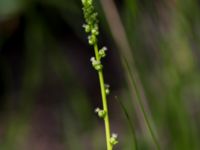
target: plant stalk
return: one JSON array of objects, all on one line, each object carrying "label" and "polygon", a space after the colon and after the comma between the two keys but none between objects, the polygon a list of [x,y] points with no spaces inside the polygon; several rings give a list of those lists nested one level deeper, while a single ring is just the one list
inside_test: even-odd
[{"label": "plant stalk", "polygon": [[[98,75],[100,84],[101,94],[102,99],[103,109],[106,113],[105,117],[104,118],[105,130],[106,138],[107,150],[112,150],[112,145],[110,143],[110,136],[111,138],[110,131],[110,125],[108,111],[107,99],[106,94],[105,88],[104,77],[102,69],[98,71]],[[100,58],[98,50],[98,45],[96,44],[94,44],[94,48],[96,60],[100,61]]]}]

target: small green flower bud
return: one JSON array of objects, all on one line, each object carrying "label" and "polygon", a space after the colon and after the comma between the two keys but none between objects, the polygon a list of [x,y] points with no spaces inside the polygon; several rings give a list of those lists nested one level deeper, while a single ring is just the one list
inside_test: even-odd
[{"label": "small green flower bud", "polygon": [[97,19],[98,14],[99,13],[95,12],[94,13],[90,15],[90,17],[91,21],[95,22],[99,21]]},{"label": "small green flower bud", "polygon": [[107,47],[103,46],[105,47],[102,47],[102,50],[107,51],[108,50]]},{"label": "small green flower bud", "polygon": [[102,65],[98,63],[99,64],[95,64],[94,67],[97,71],[98,71],[102,70],[103,66]]},{"label": "small green flower bud", "polygon": [[90,45],[94,45],[96,42],[96,37],[93,35],[89,35],[91,36],[88,36],[89,43]]},{"label": "small green flower bud", "polygon": [[92,5],[93,0],[92,2],[92,0],[87,0],[88,4],[91,5]]},{"label": "small green flower bud", "polygon": [[99,50],[99,54],[101,58],[104,58],[106,55],[105,51],[107,51],[107,49],[108,48],[104,47]]},{"label": "small green flower bud", "polygon": [[118,143],[117,139],[118,135],[115,133],[113,133],[110,139],[110,144],[113,146],[117,144]]},{"label": "small green flower bud", "polygon": [[108,89],[105,90],[107,96],[108,95],[110,94],[110,90]]},{"label": "small green flower bud", "polygon": [[110,93],[110,85],[106,84],[104,85],[105,87],[105,91],[106,95],[109,95]]},{"label": "small green flower bud", "polygon": [[82,0],[82,4],[87,6],[92,5],[92,0]]},{"label": "small green flower bud", "polygon": [[98,71],[102,69],[103,67],[100,61],[98,61],[93,57],[89,60],[92,62],[92,66]]},{"label": "small green flower bud", "polygon": [[100,118],[104,118],[106,115],[106,111],[99,108],[96,108],[95,111],[98,115]]},{"label": "small green flower bud", "polygon": [[96,61],[95,57],[91,57],[90,60],[93,64],[94,61]]},{"label": "small green flower bud", "polygon": [[83,24],[83,28],[84,28],[86,33],[89,33],[91,30],[90,26],[86,24]]},{"label": "small green flower bud", "polygon": [[93,35],[98,35],[99,34],[98,30],[94,28],[95,29],[91,29],[93,30],[91,31]]},{"label": "small green flower bud", "polygon": [[87,0],[82,0],[82,4],[85,4]]}]

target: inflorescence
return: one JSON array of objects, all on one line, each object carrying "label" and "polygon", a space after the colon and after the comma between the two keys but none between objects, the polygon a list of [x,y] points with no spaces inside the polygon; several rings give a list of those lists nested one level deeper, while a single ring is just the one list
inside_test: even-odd
[{"label": "inflorescence", "polygon": [[90,62],[91,60],[92,65],[97,72],[98,72],[101,89],[103,106],[103,109],[97,108],[95,110],[99,117],[104,119],[105,124],[106,136],[107,146],[107,150],[112,150],[113,146],[117,144],[118,143],[117,138],[117,134],[113,133],[114,134],[110,135],[110,129],[108,113],[107,102],[106,97],[110,92],[110,87],[109,85],[104,83],[103,70],[102,72],[103,66],[101,62],[101,59],[106,57],[106,53],[107,49],[106,47],[102,47],[101,49],[98,49],[97,42],[97,37],[99,34],[98,18],[98,14],[95,10],[93,4],[93,0],[82,0],[83,7],[83,11],[85,22],[85,24],[83,24],[83,27],[88,35],[88,41],[89,45],[93,46],[94,48],[95,53],[95,57],[91,57]]}]

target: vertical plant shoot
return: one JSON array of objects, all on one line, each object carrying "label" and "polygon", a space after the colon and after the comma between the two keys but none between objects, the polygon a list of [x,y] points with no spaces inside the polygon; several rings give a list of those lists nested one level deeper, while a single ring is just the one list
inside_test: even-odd
[{"label": "vertical plant shoot", "polygon": [[103,108],[96,108],[95,111],[98,115],[98,116],[104,120],[105,128],[105,132],[106,140],[107,150],[112,150],[114,145],[115,145],[118,143],[117,138],[117,134],[113,133],[111,136],[110,127],[109,117],[108,113],[107,96],[110,92],[109,88],[110,86],[104,82],[103,67],[102,63],[101,62],[102,58],[106,57],[106,53],[107,49],[108,48],[104,47],[100,49],[98,47],[98,41],[99,29],[98,22],[99,22],[97,17],[98,15],[94,8],[93,4],[93,0],[82,0],[83,8],[84,20],[85,18],[85,23],[83,26],[83,27],[88,35],[88,39],[89,45],[93,46],[94,50],[95,56],[91,57],[90,62],[91,60],[92,65],[94,68],[98,73],[99,80],[101,92],[102,102]]}]

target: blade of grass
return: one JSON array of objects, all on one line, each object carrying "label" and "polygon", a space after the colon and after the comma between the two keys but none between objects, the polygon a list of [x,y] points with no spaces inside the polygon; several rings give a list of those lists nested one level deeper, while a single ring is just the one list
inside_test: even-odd
[{"label": "blade of grass", "polygon": [[138,150],[137,138],[134,124],[132,123],[131,118],[129,114],[127,109],[120,99],[116,96],[115,97],[115,98],[118,102],[126,118],[132,134],[133,138],[134,146],[134,150]]},{"label": "blade of grass", "polygon": [[111,0],[102,0],[101,3],[102,6],[109,25],[110,29],[114,39],[115,40],[120,51],[121,57],[125,71],[126,71],[127,79],[128,82],[131,90],[135,93],[136,97],[136,101],[135,102],[140,109],[145,123],[148,130],[152,138],[155,145],[158,150],[160,149],[160,146],[158,142],[151,126],[150,123],[149,119],[150,115],[146,115],[151,113],[150,112],[147,106],[146,102],[145,93],[144,91],[136,69],[132,55],[131,49],[126,36],[124,28],[121,21],[116,7],[113,1]]}]

